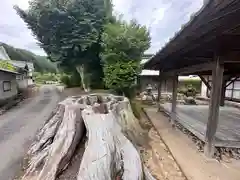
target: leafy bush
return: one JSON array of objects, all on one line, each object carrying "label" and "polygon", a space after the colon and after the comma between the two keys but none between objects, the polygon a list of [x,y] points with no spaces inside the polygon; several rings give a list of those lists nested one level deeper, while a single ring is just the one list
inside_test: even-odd
[{"label": "leafy bush", "polygon": [[65,75],[62,75],[60,79],[61,83],[64,83],[62,84],[66,85],[66,87],[69,87],[70,85],[70,77],[69,76],[64,74]]},{"label": "leafy bush", "polygon": [[60,79],[61,83],[64,83],[62,84],[66,85],[67,88],[74,87],[80,87],[81,85],[81,79],[77,73],[74,73],[70,75],[64,74],[62,75]]},{"label": "leafy bush", "polygon": [[114,64],[108,64],[108,65],[104,67],[104,72],[105,76],[104,81],[106,85],[108,88],[113,89],[119,94],[123,94],[128,97],[130,98],[132,97],[134,93],[135,85],[134,83],[136,79],[136,77],[138,73],[138,65],[137,63],[133,61],[122,63],[124,62],[118,62]]},{"label": "leafy bush", "polygon": [[192,79],[187,79],[189,80],[185,80],[180,82],[181,85],[180,89],[186,89],[190,86],[196,89],[197,92],[200,92],[201,90],[201,81],[200,80]]},{"label": "leafy bush", "polygon": [[178,93],[183,94],[187,97],[195,97],[197,93],[197,92],[196,88],[191,85],[187,85],[189,86],[186,88],[178,89]]},{"label": "leafy bush", "polygon": [[139,119],[141,118],[141,110],[142,112],[141,108],[141,104],[140,106],[139,102],[133,101],[130,100],[131,107],[133,112],[134,116]]},{"label": "leafy bush", "polygon": [[143,53],[150,47],[150,38],[149,33],[146,27],[141,25],[134,21],[131,21],[130,23],[119,20],[114,23],[105,25],[105,30],[102,37],[103,52],[102,53],[103,67],[105,87],[115,90],[119,94],[123,94],[131,99],[134,94],[134,90],[137,83],[137,77],[140,72],[140,64]]},{"label": "leafy bush", "polygon": [[50,73],[44,73],[34,72],[33,75],[33,77],[36,83],[40,84],[44,84],[46,81],[50,81],[59,82],[60,80],[60,74]]}]

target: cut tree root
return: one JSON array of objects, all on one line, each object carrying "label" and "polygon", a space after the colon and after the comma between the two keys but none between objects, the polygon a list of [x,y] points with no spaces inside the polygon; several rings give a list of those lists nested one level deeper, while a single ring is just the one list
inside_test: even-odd
[{"label": "cut tree root", "polygon": [[29,151],[30,160],[28,169],[22,179],[25,180],[55,180],[58,175],[66,168],[70,162],[76,148],[84,136],[84,129],[86,128],[87,141],[85,145],[85,149],[78,173],[77,180],[115,180],[119,179],[128,180],[155,180],[144,166],[135,145],[136,140],[144,133],[133,113],[128,98],[105,94],[94,94],[82,96],[68,98],[59,104],[58,107],[51,117],[40,131],[37,140],[32,146]]}]

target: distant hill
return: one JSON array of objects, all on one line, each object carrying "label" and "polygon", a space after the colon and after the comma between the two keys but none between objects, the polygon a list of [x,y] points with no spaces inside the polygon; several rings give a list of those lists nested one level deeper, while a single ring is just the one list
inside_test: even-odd
[{"label": "distant hill", "polygon": [[10,59],[14,60],[31,62],[34,64],[35,70],[35,71],[40,72],[56,72],[57,69],[55,64],[48,60],[46,57],[37,55],[29,51],[23,49],[15,48],[14,47],[7,44],[3,43],[0,42],[0,46],[3,46],[5,49],[7,53],[10,58]]}]

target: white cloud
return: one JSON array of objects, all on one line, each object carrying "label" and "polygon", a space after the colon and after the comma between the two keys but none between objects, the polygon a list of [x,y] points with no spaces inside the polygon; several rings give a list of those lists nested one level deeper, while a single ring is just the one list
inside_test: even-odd
[{"label": "white cloud", "polygon": [[158,24],[158,22],[162,20],[163,19],[165,14],[166,8],[160,8],[153,11],[153,15],[154,19],[153,17],[153,21],[150,25],[152,26]]},{"label": "white cloud", "polygon": [[19,16],[18,16],[13,8],[14,5],[17,5],[24,9],[28,9],[28,0],[1,0],[0,13],[0,41],[6,43],[15,47],[29,50],[37,54],[43,55],[45,54],[43,50],[39,47],[37,46],[37,42],[32,35],[30,30],[28,29],[26,25]]},{"label": "white cloud", "polygon": [[[175,32],[179,31],[182,25],[189,21],[191,14],[199,10],[203,3],[203,0],[137,0],[113,0],[114,8],[116,12],[123,14],[123,18],[127,20],[136,19],[140,24],[145,25],[150,29],[150,34],[152,39],[152,43],[151,47],[147,52],[154,53],[160,49],[170,38],[174,36]],[[43,50],[40,49],[36,44],[36,40],[32,37],[30,29],[29,31],[25,24],[13,9],[13,5],[18,4],[22,9],[27,9],[28,5],[28,0],[1,0],[0,13],[0,41],[13,45],[15,47],[27,49],[32,51],[38,54],[44,54]]]},{"label": "white cloud", "polygon": [[112,0],[115,5],[115,10],[123,14],[123,17],[127,20],[133,19],[137,19],[140,24],[145,25],[150,29],[150,34],[152,39],[152,43],[151,48],[147,51],[150,53],[154,53],[167,43],[171,37],[173,37],[176,32],[179,31],[182,25],[189,21],[191,15],[199,10],[203,4],[203,0],[147,0],[149,1],[141,0]]},{"label": "white cloud", "polygon": [[18,5],[19,7],[23,9],[27,9],[29,5],[28,2],[28,0],[12,0],[14,4]]}]

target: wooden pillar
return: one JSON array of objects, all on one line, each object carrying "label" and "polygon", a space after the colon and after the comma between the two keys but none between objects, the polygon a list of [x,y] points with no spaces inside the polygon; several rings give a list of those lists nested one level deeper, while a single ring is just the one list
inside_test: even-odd
[{"label": "wooden pillar", "polygon": [[220,101],[222,86],[223,75],[224,69],[223,65],[220,64],[220,57],[217,57],[215,61],[215,66],[213,70],[212,71],[212,81],[211,94],[209,107],[209,111],[207,127],[206,132],[206,137],[205,141],[206,141],[204,152],[207,157],[213,157],[214,153],[214,146],[215,136],[218,124],[219,115]]},{"label": "wooden pillar", "polygon": [[157,98],[158,112],[162,111],[161,110],[161,106],[160,104],[161,100],[161,96],[162,84],[162,76],[161,78],[162,74],[161,76],[161,71],[159,71],[158,84],[158,100]]},{"label": "wooden pillar", "polygon": [[[228,85],[230,85],[232,81],[234,82],[234,79],[232,80],[231,80],[233,76],[231,75],[227,76],[224,76],[223,78],[222,87],[221,98],[220,102],[220,106],[224,106],[225,104],[225,96],[226,90]],[[230,81],[230,84],[228,84],[227,86],[228,81]],[[236,79],[238,78],[235,78],[235,80]]]},{"label": "wooden pillar", "polygon": [[226,89],[226,85],[227,81],[223,78],[222,87],[221,93],[220,106],[224,106],[225,104],[225,97]]},{"label": "wooden pillar", "polygon": [[172,81],[173,85],[172,83],[172,102],[171,117],[171,123],[173,127],[175,126],[176,116],[176,110],[177,100],[177,96],[178,80],[178,76],[176,75],[174,75]]},{"label": "wooden pillar", "polygon": [[210,92],[211,88],[211,87],[209,83],[203,76],[199,75],[199,76],[201,80],[205,85],[207,87],[207,91],[208,89]]}]

